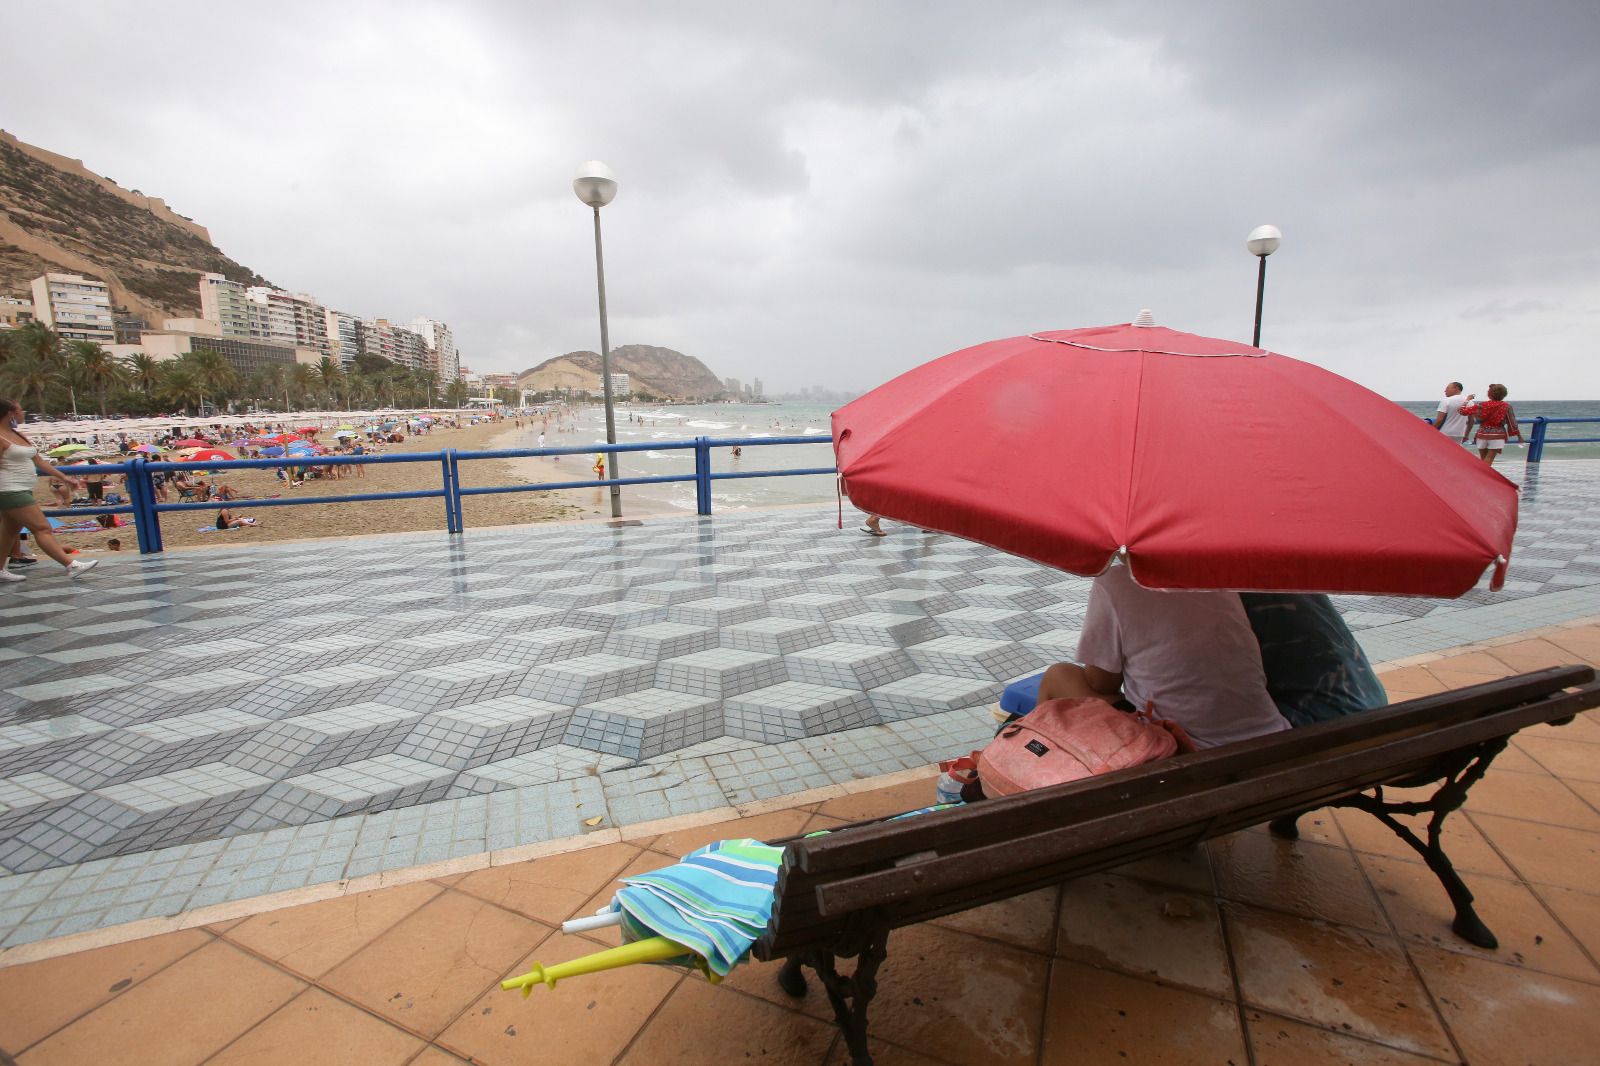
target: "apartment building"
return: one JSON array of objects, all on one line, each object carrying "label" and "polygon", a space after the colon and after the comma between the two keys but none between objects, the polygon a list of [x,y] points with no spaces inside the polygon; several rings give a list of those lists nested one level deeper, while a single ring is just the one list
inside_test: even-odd
[{"label": "apartment building", "polygon": [[459,353],[455,345],[452,332],[446,324],[420,316],[412,320],[412,329],[421,336],[431,352],[427,365],[442,387],[459,376]]},{"label": "apartment building", "polygon": [[34,321],[34,306],[31,300],[22,300],[6,296],[0,296],[0,328],[17,328],[30,322]]},{"label": "apartment building", "polygon": [[216,273],[201,274],[199,281],[202,318],[219,326],[222,335],[240,337],[264,336],[264,327],[255,302],[251,300],[246,286]]},{"label": "apartment building", "polygon": [[354,366],[356,355],[363,353],[362,338],[364,324],[360,317],[331,309],[327,309],[325,328],[333,357],[347,370]]},{"label": "apartment building", "polygon": [[35,318],[53,330],[65,341],[86,340],[108,345],[116,341],[109,289],[106,284],[77,275],[60,273],[47,273],[34,279],[31,284]]}]

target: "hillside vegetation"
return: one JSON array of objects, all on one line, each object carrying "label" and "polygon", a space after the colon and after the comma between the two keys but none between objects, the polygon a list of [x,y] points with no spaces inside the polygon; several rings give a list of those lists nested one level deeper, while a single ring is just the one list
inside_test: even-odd
[{"label": "hillside vegetation", "polygon": [[232,260],[210,242],[206,229],[172,212],[164,203],[87,172],[79,163],[0,134],[0,293],[27,295],[31,279],[46,271],[78,273],[109,283],[114,303],[154,319],[199,316],[198,274],[216,272],[247,284],[268,284],[252,270]]}]

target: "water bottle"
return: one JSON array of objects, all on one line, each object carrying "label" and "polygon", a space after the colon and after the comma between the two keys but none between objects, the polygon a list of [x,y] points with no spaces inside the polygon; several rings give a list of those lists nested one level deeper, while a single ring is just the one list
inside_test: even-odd
[{"label": "water bottle", "polygon": [[936,804],[957,804],[961,802],[961,791],[964,784],[947,770],[940,774],[936,787]]}]

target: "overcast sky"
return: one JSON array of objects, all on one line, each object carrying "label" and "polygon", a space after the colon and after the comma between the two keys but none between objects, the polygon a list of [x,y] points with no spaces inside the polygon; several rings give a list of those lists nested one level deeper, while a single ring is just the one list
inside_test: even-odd
[{"label": "overcast sky", "polygon": [[1172,328],[1249,341],[1257,266],[1243,242],[1257,223],[1278,224],[1285,242],[1269,264],[1263,346],[1321,364],[1395,398],[1432,398],[1447,379],[1507,382],[1514,398],[1600,398],[1600,3],[902,3],[714,4],[382,3],[170,4],[121,1],[34,5],[0,68],[0,125],[197,218],[226,253],[280,285],[365,317],[433,316],[451,324],[466,362],[477,370],[519,370],[567,350],[598,347],[591,222],[569,185],[576,164],[597,157],[615,168],[621,192],[603,214],[612,342],[662,344],[702,358],[719,376],[763,377],[769,389],[870,387],[920,362],[985,339],[1128,320],[1143,306]]}]

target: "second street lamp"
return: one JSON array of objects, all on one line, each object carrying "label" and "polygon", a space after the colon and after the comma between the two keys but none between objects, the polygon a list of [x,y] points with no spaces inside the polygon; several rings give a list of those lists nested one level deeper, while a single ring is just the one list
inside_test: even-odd
[{"label": "second street lamp", "polygon": [[1254,328],[1252,345],[1259,349],[1267,257],[1277,250],[1283,237],[1277,227],[1270,225],[1261,225],[1252,230],[1247,239],[1247,249],[1259,259],[1258,280],[1255,309]]},{"label": "second street lamp", "polygon": [[[607,443],[614,446],[616,442],[602,250],[600,208],[611,202],[617,191],[617,182],[609,167],[597,159],[580,164],[573,181],[573,189],[579,200],[591,207],[593,212],[601,339],[602,377]],[[614,484],[610,488],[611,515],[614,519],[622,517],[620,487]],[[612,481],[620,477],[616,451],[608,451],[607,473]]]}]

